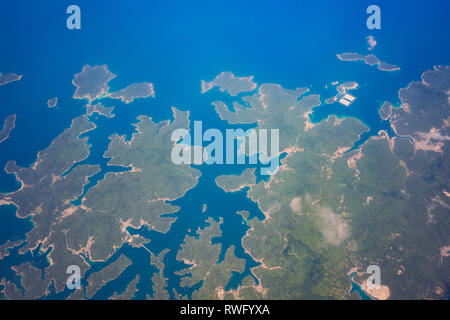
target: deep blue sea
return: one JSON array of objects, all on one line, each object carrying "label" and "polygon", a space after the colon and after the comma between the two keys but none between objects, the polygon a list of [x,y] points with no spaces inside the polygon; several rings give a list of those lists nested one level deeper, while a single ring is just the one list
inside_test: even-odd
[{"label": "deep blue sea", "polygon": [[[157,98],[137,100],[128,105],[106,100],[101,102],[115,106],[113,119],[97,116],[90,117],[98,127],[88,133],[91,155],[81,163],[100,164],[102,171],[91,179],[85,192],[109,171],[117,171],[121,168],[108,167],[103,156],[112,133],[132,135],[137,115],[146,114],[158,122],[172,117],[171,106],[190,111],[190,120],[202,120],[204,129],[215,128],[223,130],[229,126],[218,117],[210,103],[218,99],[230,99],[216,89],[204,95],[200,95],[200,80],[211,80],[222,71],[230,71],[239,76],[253,75],[257,83],[277,83],[286,88],[309,87],[312,93],[320,93],[323,100],[337,94],[331,82],[357,81],[361,87],[351,93],[359,98],[350,107],[323,104],[315,109],[311,117],[315,123],[334,113],[340,117],[357,117],[371,129],[357,145],[380,130],[389,130],[389,126],[379,118],[378,109],[385,100],[398,105],[397,91],[411,81],[419,80],[422,72],[436,65],[449,63],[450,44],[441,31],[446,26],[450,5],[449,1],[377,1],[382,15],[381,30],[367,30],[365,9],[373,2],[364,0],[336,1],[325,0],[303,1],[129,1],[48,0],[43,3],[31,0],[16,1],[0,0],[0,73],[13,72],[24,75],[21,80],[0,87],[0,126],[9,114],[17,114],[16,126],[9,139],[0,144],[0,168],[4,167],[7,161],[14,160],[21,166],[29,166],[34,162],[38,151],[46,148],[57,135],[70,126],[71,120],[85,112],[83,101],[71,99],[75,89],[71,81],[84,65],[106,64],[117,77],[109,83],[113,91],[132,83],[146,81],[154,83]],[[169,249],[164,261],[166,265],[164,272],[171,298],[175,297],[174,290],[189,297],[202,283],[193,288],[181,288],[177,271],[186,266],[175,259],[184,237],[207,225],[206,221],[209,216],[216,220],[223,217],[222,236],[213,241],[222,244],[221,262],[228,247],[235,246],[235,255],[248,261],[243,274],[234,274],[227,287],[235,288],[257,263],[246,255],[241,245],[241,239],[248,227],[236,210],[247,210],[258,219],[264,218],[256,204],[246,198],[246,190],[227,194],[215,185],[214,178],[221,174],[238,174],[249,166],[201,166],[202,175],[196,187],[174,202],[182,209],[173,215],[177,220],[166,235],[144,229],[130,231],[152,239],[147,249],[156,254]],[[141,278],[135,298],[140,299],[154,295],[150,280],[157,269],[149,264],[150,256],[147,250],[124,246],[106,263],[93,263],[90,273],[100,270],[124,253],[134,262],[118,278],[105,286],[93,297],[101,299],[123,291],[138,273]],[[0,245],[7,240],[23,238],[33,225],[28,219],[16,219],[13,206],[0,206],[0,229],[9,231],[0,235]],[[28,261],[44,269],[45,252],[35,251],[20,256],[16,247],[10,255],[0,261],[0,276],[18,282],[10,267]],[[382,61],[400,66],[401,71],[383,72],[359,62],[341,62],[335,55],[343,52],[373,53]],[[66,9],[72,3],[81,7],[82,30],[66,29]],[[0,192],[12,192],[21,186],[13,176],[0,171]],[[370,52],[365,38],[372,34],[379,44]],[[56,95],[59,100],[57,108],[49,109],[45,102]],[[49,298],[63,298],[71,292],[52,293]],[[202,204],[207,204],[207,215],[201,212]]]}]

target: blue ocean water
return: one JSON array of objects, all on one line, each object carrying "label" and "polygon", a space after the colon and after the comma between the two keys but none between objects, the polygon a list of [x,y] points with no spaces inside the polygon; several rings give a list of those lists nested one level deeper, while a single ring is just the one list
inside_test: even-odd
[{"label": "blue ocean water", "polygon": [[[382,30],[368,30],[365,25],[367,7],[372,2],[355,0],[343,1],[198,1],[193,2],[165,1],[76,1],[82,11],[82,31],[70,31],[65,28],[66,9],[73,1],[47,1],[45,5],[31,0],[22,1],[20,5],[12,1],[0,0],[1,29],[0,72],[24,74],[22,80],[0,87],[0,124],[8,114],[17,113],[16,126],[9,139],[0,144],[0,169],[10,160],[15,160],[19,165],[28,166],[34,162],[38,151],[46,148],[57,135],[70,125],[72,119],[84,112],[84,102],[72,99],[73,92],[72,77],[86,64],[106,64],[118,77],[109,83],[113,91],[135,82],[149,81],[155,84],[156,98],[139,100],[127,105],[116,102],[104,102],[115,105],[115,118],[91,117],[98,128],[87,133],[92,155],[81,163],[100,164],[102,171],[91,179],[85,192],[108,172],[121,169],[107,167],[103,154],[113,133],[132,135],[137,115],[146,114],[158,122],[172,117],[171,106],[190,111],[191,120],[202,120],[205,128],[223,129],[230,127],[218,118],[209,102],[226,97],[216,90],[200,95],[200,80],[210,80],[223,71],[231,71],[240,76],[253,75],[257,83],[277,83],[289,89],[306,86],[324,99],[335,95],[335,87],[330,86],[331,82],[357,81],[361,87],[351,93],[359,98],[349,108],[336,104],[318,106],[310,117],[317,122],[332,114],[342,117],[356,117],[370,127],[370,132],[358,144],[382,129],[389,130],[386,123],[379,118],[377,110],[385,100],[398,104],[397,91],[411,81],[420,79],[420,73],[439,64],[448,64],[449,42],[441,38],[440,30],[445,26],[450,3],[442,1],[377,1],[382,11]],[[168,279],[169,292],[174,296],[173,289],[190,296],[193,289],[180,288],[180,277],[174,273],[185,265],[175,259],[176,251],[186,235],[206,226],[207,216],[201,214],[201,206],[206,203],[214,219],[223,218],[222,236],[214,241],[222,244],[222,258],[228,247],[234,244],[236,256],[247,260],[245,274],[233,275],[228,287],[235,287],[256,263],[244,253],[240,241],[247,227],[235,211],[247,208],[255,218],[263,218],[256,205],[245,197],[245,191],[227,195],[214,185],[214,178],[220,174],[241,172],[247,167],[201,166],[202,176],[197,187],[175,202],[181,209],[171,230],[165,235],[143,229],[131,230],[153,240],[148,248],[155,254],[167,248],[165,275]],[[379,45],[372,52],[383,61],[401,66],[398,72],[383,72],[358,62],[341,62],[336,57],[337,53],[350,52],[369,53],[365,38],[374,35]],[[125,288],[135,273],[147,279],[153,271],[146,270],[140,259],[148,261],[149,252],[123,246],[120,251],[129,256],[135,264],[128,271],[99,293],[99,297],[107,297],[117,288]],[[0,223],[9,226],[15,237],[23,238],[28,229],[20,223],[11,221],[11,214],[0,214]],[[10,267],[19,264],[30,256],[11,255],[0,261],[0,275],[10,274]],[[0,172],[0,192],[10,192],[20,187],[14,176]],[[152,295],[151,281],[141,282],[136,298],[144,298],[146,294]],[[60,99],[56,109],[48,109],[46,101],[55,95]],[[112,261],[105,262],[92,268],[101,268]]]},{"label": "blue ocean water", "polygon": [[17,207],[13,205],[4,205],[0,207],[0,214],[1,218],[0,231],[0,245],[4,244],[9,240],[14,241],[21,240],[25,239],[25,234],[33,229],[33,224],[30,220],[31,217],[23,218],[18,218],[16,215]]}]

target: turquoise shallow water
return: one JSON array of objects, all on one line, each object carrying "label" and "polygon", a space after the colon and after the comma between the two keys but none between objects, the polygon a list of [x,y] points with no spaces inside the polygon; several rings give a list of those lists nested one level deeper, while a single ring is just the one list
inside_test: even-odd
[{"label": "turquoise shallow water", "polygon": [[[323,99],[335,95],[335,88],[329,85],[334,81],[357,81],[361,88],[352,92],[358,99],[349,107],[334,104],[317,107],[311,117],[317,123],[332,113],[342,117],[357,117],[372,129],[358,144],[382,129],[389,130],[388,126],[379,118],[377,110],[386,99],[396,104],[398,89],[419,78],[421,73],[435,64],[448,64],[449,42],[440,37],[439,28],[444,25],[450,8],[448,2],[398,1],[378,1],[382,11],[382,30],[369,31],[365,27],[365,9],[370,3],[366,1],[301,1],[218,2],[200,1],[181,4],[177,1],[137,1],[130,4],[123,1],[78,1],[82,11],[82,31],[68,31],[65,27],[67,1],[50,1],[44,6],[34,1],[26,0],[19,6],[12,2],[0,1],[0,12],[9,12],[0,22],[2,41],[0,73],[16,72],[24,75],[23,80],[0,87],[0,121],[13,112],[17,114],[16,128],[11,132],[11,137],[0,145],[0,168],[13,159],[23,166],[33,164],[38,151],[46,148],[57,135],[70,125],[71,120],[84,112],[83,102],[71,98],[74,91],[71,80],[84,64],[106,64],[118,77],[109,83],[113,91],[134,82],[149,81],[155,83],[156,99],[137,100],[128,106],[114,102],[116,118],[92,117],[98,128],[88,133],[92,155],[82,163],[101,164],[102,172],[92,178],[86,190],[97,182],[106,172],[120,169],[107,167],[103,154],[113,133],[131,135],[138,115],[147,114],[157,121],[172,118],[171,106],[190,111],[191,120],[202,120],[205,128],[223,129],[230,127],[218,118],[210,104],[212,100],[221,99],[227,102],[231,100],[216,90],[204,95],[200,95],[200,80],[212,80],[220,72],[227,70],[241,76],[253,75],[257,83],[274,82],[291,89],[307,85],[313,93],[319,93]],[[180,289],[180,277],[174,273],[185,266],[174,258],[177,250],[190,229],[204,228],[206,217],[201,215],[201,206],[206,202],[215,219],[223,218],[222,236],[214,241],[223,245],[221,259],[228,246],[235,245],[237,257],[246,259],[247,265],[244,274],[234,274],[227,286],[235,288],[256,263],[243,252],[240,242],[248,227],[234,211],[246,208],[257,218],[263,218],[256,205],[245,197],[245,191],[227,195],[214,185],[214,178],[220,174],[241,172],[246,166],[229,167],[203,166],[198,186],[174,203],[181,207],[177,221],[167,235],[145,230],[129,230],[152,239],[148,249],[155,253],[168,249],[165,272],[172,298],[174,289],[189,296],[196,288]],[[125,246],[118,251],[127,255],[134,263],[120,277],[99,292],[96,298],[106,298],[114,292],[123,290],[137,273],[147,281],[155,271],[148,264],[148,251]],[[340,62],[335,53],[351,52],[368,53],[365,37],[373,34],[379,42],[374,52],[381,60],[401,66],[401,71],[383,72],[362,63]],[[23,237],[30,227],[23,220],[15,221],[10,209],[1,207],[0,223],[7,225],[12,235],[3,234],[3,238]],[[9,268],[33,258],[31,254],[21,255],[17,251],[0,263],[0,276],[15,279]],[[14,177],[0,172],[0,191],[9,192],[20,187]],[[153,290],[148,281],[140,283],[137,298],[143,298]],[[54,95],[60,97],[57,109],[48,109],[45,102]],[[91,272],[101,269],[116,259],[117,255],[104,264],[93,264]],[[50,297],[64,298],[67,292]]]}]

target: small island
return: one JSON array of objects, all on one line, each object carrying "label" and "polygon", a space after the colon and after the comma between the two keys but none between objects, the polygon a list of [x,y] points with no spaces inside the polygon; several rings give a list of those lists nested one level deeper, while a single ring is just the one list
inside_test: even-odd
[{"label": "small island", "polygon": [[58,98],[56,97],[52,98],[47,101],[47,106],[50,108],[54,108],[56,107],[58,102]]},{"label": "small island", "polygon": [[337,54],[338,59],[342,61],[358,61],[362,60],[366,64],[370,66],[376,65],[378,66],[378,70],[385,71],[395,71],[400,70],[400,67],[399,67],[395,65],[388,64],[378,59],[375,55],[371,54],[365,56],[361,54],[355,53],[345,53],[341,54]]},{"label": "small island", "polygon": [[135,83],[130,85],[123,89],[116,92],[110,93],[109,92],[107,96],[114,99],[119,99],[123,102],[127,104],[132,102],[136,98],[146,98],[151,96],[154,97],[155,95],[154,89],[152,83],[143,82],[141,83]]},{"label": "small island", "polygon": [[1,72],[0,75],[0,85],[4,85],[10,82],[17,81],[19,81],[22,77],[22,75],[18,75],[15,73],[10,73],[3,75]]},{"label": "small island", "polygon": [[235,192],[241,190],[246,187],[253,186],[256,182],[256,178],[254,174],[255,170],[254,168],[252,169],[247,169],[243,171],[241,175],[226,175],[218,176],[215,180],[216,184],[226,192]]},{"label": "small island", "polygon": [[93,115],[95,113],[104,116],[108,118],[113,118],[115,115],[111,112],[115,109],[114,108],[113,106],[109,107],[105,107],[103,104],[99,103],[98,103],[94,105],[88,104],[86,107],[86,115],[89,116]]},{"label": "small island", "polygon": [[108,92],[109,88],[108,83],[117,76],[109,71],[106,65],[98,65],[93,67],[89,65],[85,65],[80,73],[75,74],[72,84],[77,88],[73,96],[74,99],[88,99],[91,103],[91,101],[95,100]]},{"label": "small island", "polygon": [[348,106],[352,103],[353,103],[356,98],[348,93],[347,92],[347,91],[356,89],[359,86],[357,82],[352,81],[348,81],[338,86],[337,89],[338,93],[334,96],[325,100],[326,104],[331,104],[337,101],[343,105]]}]

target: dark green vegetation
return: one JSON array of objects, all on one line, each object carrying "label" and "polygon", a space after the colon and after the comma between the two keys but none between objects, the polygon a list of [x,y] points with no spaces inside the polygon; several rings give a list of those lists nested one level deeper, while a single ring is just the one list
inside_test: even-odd
[{"label": "dark green vegetation", "polygon": [[17,81],[19,81],[22,77],[22,75],[18,75],[14,73],[12,73],[4,74],[0,73],[0,85],[4,85],[10,82]]},{"label": "dark green vegetation", "polygon": [[[256,118],[261,128],[280,128],[280,143],[288,153],[279,172],[268,181],[252,185],[248,195],[257,202],[267,217],[264,221],[250,220],[251,228],[243,241],[244,246],[261,265],[252,270],[260,280],[266,298],[282,299],[313,298],[353,298],[348,292],[351,286],[347,273],[352,269],[358,272],[356,279],[361,282],[369,276],[365,272],[368,265],[375,264],[381,267],[382,285],[389,287],[391,298],[446,298],[449,278],[448,246],[450,242],[448,215],[450,211],[449,174],[449,111],[450,67],[440,67],[423,75],[423,82],[416,82],[399,92],[404,107],[391,110],[391,121],[400,136],[391,140],[383,132],[367,141],[359,150],[345,153],[366,129],[358,120],[351,119],[339,120],[332,117],[307,130],[299,115],[310,110],[313,105],[305,103],[312,95],[299,100],[296,92],[273,86],[262,85],[256,95],[242,98],[250,103],[250,107],[235,108],[233,113],[221,101],[214,104],[221,117],[231,123],[252,123]],[[254,297],[255,291],[248,290],[239,292],[242,298]]]},{"label": "dark green vegetation", "polygon": [[[34,166],[27,168],[23,168],[16,166],[15,162],[9,162],[6,167],[7,172],[12,172],[22,184],[22,188],[12,194],[0,195],[0,200],[15,203],[19,207],[17,214],[21,217],[31,216],[31,219],[35,226],[27,235],[27,244],[21,248],[22,252],[37,247],[40,243],[44,252],[47,248],[52,247],[49,264],[46,270],[46,280],[38,277],[31,277],[30,282],[34,282],[31,289],[27,291],[25,298],[39,298],[45,291],[36,288],[48,288],[51,281],[55,279],[57,288],[61,290],[65,284],[66,267],[73,264],[86,267],[81,256],[72,253],[66,246],[65,231],[57,226],[63,217],[72,212],[70,202],[75,199],[82,191],[83,185],[87,182],[87,178],[100,170],[97,166],[84,165],[77,167],[67,175],[62,176],[74,163],[82,160],[88,156],[89,151],[86,145],[86,139],[78,139],[83,132],[94,129],[93,124],[89,122],[84,115],[73,120],[71,127],[58,136],[48,148],[40,152]],[[15,296],[16,286],[7,286],[6,296]],[[29,266],[23,266],[29,269],[35,269]],[[12,246],[8,242],[5,246]],[[25,282],[23,287],[27,287]]]},{"label": "dark green vegetation", "polygon": [[245,169],[241,175],[226,175],[218,176],[215,181],[217,185],[227,192],[231,192],[240,190],[247,186],[250,186],[256,183],[256,178],[254,174],[256,169]]},{"label": "dark green vegetation", "polygon": [[[128,226],[138,227],[143,224],[158,231],[166,232],[174,219],[159,217],[163,214],[179,210],[164,201],[178,198],[195,185],[200,172],[187,166],[175,166],[170,159],[171,144],[170,136],[174,128],[188,128],[188,114],[174,109],[174,120],[155,124],[150,118],[142,116],[136,126],[137,130],[130,141],[125,141],[125,137],[112,136],[109,148],[105,156],[111,158],[110,163],[131,168],[131,171],[108,175],[87,193],[80,206],[76,206],[71,203],[81,194],[88,177],[99,171],[98,166],[84,165],[76,166],[70,173],[64,174],[73,164],[87,158],[89,151],[85,139],[78,139],[82,133],[94,129],[94,125],[84,116],[74,119],[71,127],[54,140],[50,147],[39,153],[37,161],[31,168],[18,168],[13,161],[7,164],[7,171],[15,173],[18,180],[22,182],[22,188],[16,192],[0,196],[0,200],[5,203],[14,203],[19,207],[18,216],[23,217],[31,215],[35,228],[27,234],[26,245],[20,250],[25,251],[41,244],[41,250],[51,249],[48,266],[44,278],[33,278],[33,283],[28,284],[28,277],[33,275],[27,272],[22,281],[25,288],[29,289],[24,297],[15,285],[6,286],[5,292],[8,297],[23,298],[37,298],[45,294],[53,280],[57,291],[63,290],[67,279],[66,268],[70,265],[80,265],[83,275],[88,266],[85,256],[92,260],[105,260],[126,241],[137,246],[142,244],[140,237],[132,237],[124,230]],[[120,260],[108,268],[103,269],[99,275],[94,274],[88,280],[92,287],[87,292],[91,296],[104,280],[115,279],[126,266]],[[19,266],[19,270],[31,270],[35,273],[39,271],[30,265]],[[7,254],[6,247],[13,245],[8,242],[2,250]]]},{"label": "dark green vegetation", "polygon": [[90,116],[95,113],[104,116],[108,118],[113,118],[114,116],[113,112],[114,108],[115,107],[106,107],[101,104],[102,103],[98,103],[93,105],[90,104],[86,106],[86,115]]},{"label": "dark green vegetation", "polygon": [[238,94],[242,92],[247,92],[252,91],[257,88],[257,84],[252,81],[253,77],[236,77],[233,73],[229,72],[222,72],[213,80],[209,82],[202,81],[201,85],[202,87],[202,94],[217,86],[221,92],[226,92],[232,96],[236,96]]},{"label": "dark green vegetation", "polygon": [[355,53],[345,53],[341,54],[337,54],[337,56],[340,60],[345,61],[362,61],[366,64],[370,66],[377,65],[378,70],[385,71],[395,71],[400,69],[399,67],[395,65],[391,65],[379,60],[375,55],[371,54],[365,56],[361,54]]}]

